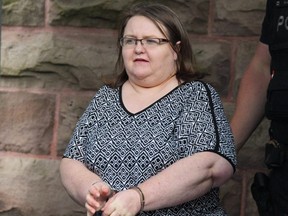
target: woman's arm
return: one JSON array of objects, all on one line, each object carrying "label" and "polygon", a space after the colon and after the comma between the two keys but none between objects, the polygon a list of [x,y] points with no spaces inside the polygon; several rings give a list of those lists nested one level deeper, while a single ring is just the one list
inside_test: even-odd
[{"label": "woman's arm", "polygon": [[[71,159],[67,158],[63,158],[60,164],[60,169],[61,179],[64,186],[66,190],[73,200],[77,202],[79,204],[83,206],[85,205],[87,196],[89,191],[89,190],[94,193],[98,193],[96,191],[96,185],[98,188],[102,186],[107,188],[108,185],[101,180],[99,176],[87,169],[84,164],[76,160]],[[107,196],[111,193],[108,191],[109,194]]]},{"label": "woman's arm", "polygon": [[233,174],[233,167],[224,157],[212,152],[201,152],[180,160],[170,166],[158,174],[150,178],[150,179],[139,185],[145,195],[145,210],[151,210],[170,206],[174,206],[197,198],[207,193],[211,188],[220,186],[226,182]]},{"label": "woman's arm", "polygon": [[[156,175],[150,178],[138,186],[143,192],[145,199],[145,205],[143,210],[148,211],[177,205],[200,197],[212,189],[211,188],[220,186],[226,182],[233,174],[233,167],[224,157],[212,152],[201,152],[180,160],[176,162]],[[118,193],[113,197],[111,199],[103,209],[103,215],[109,215],[114,212],[118,214],[136,214],[140,209],[140,198],[138,193],[133,190],[127,190]]]}]

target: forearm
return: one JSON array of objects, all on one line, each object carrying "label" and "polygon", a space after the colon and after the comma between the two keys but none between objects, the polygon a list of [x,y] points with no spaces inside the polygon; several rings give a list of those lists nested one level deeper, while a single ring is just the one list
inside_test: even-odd
[{"label": "forearm", "polygon": [[250,77],[243,77],[243,82],[239,90],[234,116],[231,120],[231,126],[235,140],[236,148],[238,152],[244,144],[264,117],[265,106],[266,98],[266,90],[267,88],[266,81],[260,81],[264,78],[259,78],[257,83],[253,83],[245,82],[245,78],[247,81]]},{"label": "forearm", "polygon": [[143,183],[139,185],[145,196],[145,204],[144,211],[153,210],[173,206],[196,199],[210,191],[212,187],[216,187],[222,184],[232,176],[233,172],[232,166],[225,159],[221,158],[220,160],[225,160],[225,165],[221,164],[223,175],[219,178],[219,172],[214,169],[220,170],[220,168],[216,161],[222,156],[208,152],[204,152],[202,153],[198,153],[192,156],[180,160],[167,168],[158,174],[152,177]]},{"label": "forearm", "polygon": [[79,204],[83,206],[85,206],[84,205],[86,201],[86,196],[88,192],[89,189],[93,183],[99,180],[101,180],[96,174],[88,170],[81,162],[74,160],[66,158],[63,158],[60,165],[60,169],[61,179],[64,186],[66,190],[73,200],[77,202]]},{"label": "forearm", "polygon": [[243,76],[240,85],[237,98],[235,111],[233,116],[231,120],[231,126],[235,140],[237,150],[239,151],[249,137],[258,125],[264,116],[266,99],[266,95],[267,89],[270,79],[270,56],[267,45],[259,43],[254,56]]}]

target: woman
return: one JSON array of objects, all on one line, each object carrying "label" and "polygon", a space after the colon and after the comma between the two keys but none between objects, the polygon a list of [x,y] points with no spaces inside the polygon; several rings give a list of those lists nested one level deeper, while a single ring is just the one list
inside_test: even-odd
[{"label": "woman", "polygon": [[196,81],[201,76],[194,71],[191,46],[187,34],[175,13],[165,6],[158,4],[138,4],[131,8],[125,15],[119,33],[119,56],[117,64],[120,74],[114,86],[105,85],[97,93],[79,121],[61,163],[60,170],[63,183],[68,192],[74,200],[86,207],[88,216],[101,211],[103,216],[109,215],[113,216],[144,215],[225,215],[224,211],[219,205],[219,187],[231,177],[235,168],[236,160],[233,138],[219,97],[214,88],[204,82]]}]

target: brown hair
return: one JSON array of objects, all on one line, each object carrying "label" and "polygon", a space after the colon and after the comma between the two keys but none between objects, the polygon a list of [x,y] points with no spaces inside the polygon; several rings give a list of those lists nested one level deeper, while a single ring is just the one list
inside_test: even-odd
[{"label": "brown hair", "polygon": [[[164,5],[157,3],[146,3],[142,2],[144,3],[139,3],[133,6],[128,10],[124,12],[120,25],[118,36],[118,59],[116,63],[116,70],[117,74],[120,73],[117,78],[116,82],[114,83],[114,87],[118,87],[128,80],[128,76],[124,66],[122,55],[122,48],[119,43],[120,40],[123,36],[126,25],[130,18],[137,15],[146,17],[155,23],[155,24],[170,42],[171,46],[177,54],[177,69],[176,76],[179,81],[182,80],[187,82],[192,80],[199,79],[203,77],[200,73],[196,72],[194,66],[194,59],[191,46],[188,35],[177,15],[168,7]],[[176,45],[177,41],[181,41],[180,45]],[[165,30],[160,26],[164,26],[166,31]]]}]

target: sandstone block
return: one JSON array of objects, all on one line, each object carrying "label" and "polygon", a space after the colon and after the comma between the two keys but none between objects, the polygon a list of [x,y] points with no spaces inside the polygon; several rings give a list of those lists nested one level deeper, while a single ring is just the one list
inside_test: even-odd
[{"label": "sandstone block", "polygon": [[80,216],[86,215],[84,208],[79,206],[69,197],[64,189],[60,180],[59,169],[59,161],[55,160],[48,160],[32,158],[25,158],[1,157],[0,160],[0,197],[1,195],[0,215],[35,216],[43,215]]},{"label": "sandstone block", "polygon": [[4,25],[15,26],[43,26],[45,21],[45,0],[36,0],[38,1],[30,0],[12,0],[14,1],[7,0],[3,0],[2,3],[2,24]]},{"label": "sandstone block", "polygon": [[24,153],[41,154],[50,154],[50,146],[52,141],[55,104],[55,99],[53,95],[42,95],[30,93],[18,92],[0,92],[0,129],[0,151],[11,151]]},{"label": "sandstone block", "polygon": [[92,94],[94,96],[94,92],[93,94],[92,92],[90,96],[81,94],[67,94],[62,96],[60,111],[59,125],[58,140],[58,155],[61,156],[63,155],[64,151],[70,140],[74,129],[76,126],[76,124],[83,113],[87,107],[89,103],[92,98]]},{"label": "sandstone block", "polygon": [[[129,7],[138,0],[121,1],[119,0],[94,0],[86,1],[70,0],[69,2],[64,0],[51,0],[51,9],[49,15],[49,21],[52,26],[80,26],[115,29],[117,27],[121,12],[125,9]],[[209,1],[207,0],[184,1],[180,0],[168,0],[160,2],[172,8],[180,18],[189,32],[200,34],[207,33],[208,17]]]},{"label": "sandstone block", "polygon": [[53,89],[70,87],[88,89],[96,89],[103,85],[102,80],[114,74],[114,67],[117,55],[116,46],[116,39],[113,32],[88,33],[72,32],[65,33],[57,32],[53,33],[47,32],[24,32],[19,33],[13,32],[3,32],[2,59],[2,67],[1,74],[4,75],[14,76],[33,77],[39,80],[45,88]]},{"label": "sandstone block", "polygon": [[218,35],[235,35],[233,36],[240,35],[260,35],[261,26],[264,16],[265,12],[266,0],[252,1],[248,0],[240,1],[218,0],[215,1],[216,5],[216,9],[213,32]]},{"label": "sandstone block", "polygon": [[229,83],[230,77],[230,63],[229,54],[231,49],[229,43],[223,43],[212,41],[214,40],[208,41],[195,40],[191,40],[193,52],[195,56],[196,62],[198,68],[201,72],[209,74],[205,79],[205,80],[213,85],[216,89],[220,95],[225,96],[228,92]]}]

